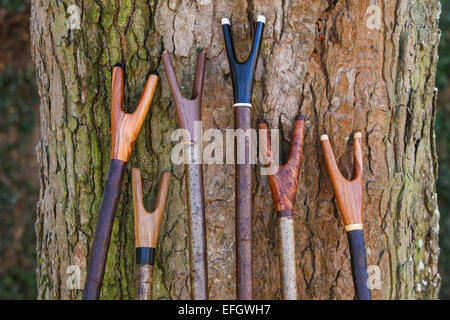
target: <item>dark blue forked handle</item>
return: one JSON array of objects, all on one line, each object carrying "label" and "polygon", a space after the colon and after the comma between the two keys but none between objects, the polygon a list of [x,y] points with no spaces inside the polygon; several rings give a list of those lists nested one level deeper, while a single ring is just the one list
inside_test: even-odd
[{"label": "dark blue forked handle", "polygon": [[231,27],[229,23],[223,23],[222,25],[226,50],[230,66],[232,79],[234,98],[234,103],[251,103],[252,87],[253,77],[257,62],[262,41],[264,22],[258,21],[257,23],[255,36],[250,54],[246,61],[241,63],[237,61],[232,38]]}]

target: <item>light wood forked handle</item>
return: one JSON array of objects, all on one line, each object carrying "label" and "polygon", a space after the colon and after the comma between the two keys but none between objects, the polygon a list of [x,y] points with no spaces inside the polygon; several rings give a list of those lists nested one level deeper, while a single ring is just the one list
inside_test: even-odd
[{"label": "light wood forked handle", "polygon": [[111,122],[112,133],[111,152],[110,158],[127,162],[139,132],[149,108],[158,82],[158,76],[155,74],[151,74],[148,78],[134,113],[129,114],[124,112],[122,108],[124,80],[123,68],[117,64],[113,69],[112,82],[112,99]]},{"label": "light wood forked handle", "polygon": [[136,246],[137,248],[142,247],[156,248],[159,235],[160,226],[169,188],[170,172],[163,172],[160,181],[156,202],[155,209],[153,212],[149,212],[144,208],[142,192],[142,186],[140,169],[134,168],[132,172],[133,201],[135,218],[135,234]]},{"label": "light wood forked handle", "polygon": [[343,177],[338,167],[327,135],[321,135],[321,141],[322,147],[328,172],[330,176],[340,212],[347,232],[353,230],[363,229],[363,215],[362,174],[362,161],[361,138],[361,132],[354,133],[353,160],[353,176],[351,180],[349,180]]}]

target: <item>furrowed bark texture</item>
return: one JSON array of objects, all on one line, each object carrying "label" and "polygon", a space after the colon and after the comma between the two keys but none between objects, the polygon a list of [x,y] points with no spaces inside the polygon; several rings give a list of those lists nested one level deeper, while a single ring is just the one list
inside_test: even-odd
[{"label": "furrowed bark texture", "polygon": [[[342,172],[349,177],[352,171],[352,133],[361,130],[363,137],[365,238],[373,299],[437,298],[440,281],[437,271],[439,215],[435,190],[437,164],[434,140],[435,93],[434,84],[439,36],[438,25],[440,6],[438,0],[356,1],[280,1],[216,1],[206,0],[132,1],[51,1],[37,0],[32,3],[31,37],[41,99],[41,140],[37,148],[40,167],[41,190],[36,225],[37,238],[39,299],[80,299],[82,286],[108,164],[110,140],[111,67],[118,62],[126,65],[125,103],[132,112],[150,70],[158,69],[161,80],[125,173],[121,199],[116,217],[101,298],[126,299],[135,298],[133,215],[130,169],[138,166],[142,171],[146,207],[151,208],[155,199],[160,171],[171,170],[172,178],[157,251],[154,278],[154,299],[190,298],[186,195],[184,165],[173,165],[170,160],[171,132],[178,127],[175,110],[159,56],[165,48],[171,52],[184,94],[192,87],[198,50],[208,48],[202,112],[203,128],[233,128],[232,87],[220,23],[222,16],[231,18],[237,56],[243,61],[249,52],[257,13],[267,17],[261,53],[255,77],[252,114],[254,129],[257,116],[265,116],[271,128],[282,128],[282,146],[288,146],[295,115],[300,112],[307,118],[299,187],[294,208],[298,297],[302,299],[352,299],[354,294],[347,241],[318,139],[322,133],[328,134]],[[234,198],[234,165],[204,165],[210,298],[235,298]],[[275,213],[267,180],[255,165],[254,198],[254,298],[281,298]],[[79,6],[81,14],[80,29],[68,29],[68,9],[70,5]],[[81,270],[81,281],[72,283],[75,267]]]}]

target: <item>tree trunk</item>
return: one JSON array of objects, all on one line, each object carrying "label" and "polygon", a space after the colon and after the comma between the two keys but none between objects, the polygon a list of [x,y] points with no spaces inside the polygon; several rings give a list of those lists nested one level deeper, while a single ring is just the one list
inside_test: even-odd
[{"label": "tree trunk", "polygon": [[[297,284],[300,299],[352,299],[354,295],[347,240],[320,146],[319,135],[328,133],[342,173],[350,177],[352,170],[351,135],[359,130],[363,135],[365,239],[373,299],[410,299],[437,298],[440,281],[437,271],[439,218],[435,188],[437,169],[434,138],[434,126],[436,93],[434,86],[439,35],[438,24],[440,6],[438,0],[356,1],[332,0],[296,1],[213,1],[209,0],[129,1],[39,1],[32,3],[31,38],[41,100],[41,140],[38,146],[41,188],[36,227],[37,238],[39,299],[80,299],[82,286],[108,164],[110,140],[111,67],[117,63],[126,65],[125,103],[132,112],[150,70],[157,69],[162,77],[148,115],[135,146],[123,183],[121,200],[117,212],[101,298],[116,299],[134,299],[134,242],[131,167],[139,167],[142,171],[146,207],[152,210],[161,171],[169,170],[172,176],[168,200],[162,224],[155,266],[154,298],[177,299],[190,297],[186,196],[184,166],[170,163],[171,133],[178,125],[173,102],[160,58],[163,48],[171,52],[179,80],[186,96],[192,85],[199,48],[208,48],[202,114],[203,128],[233,128],[232,88],[220,22],[221,17],[231,17],[237,55],[243,61],[249,52],[257,13],[265,14],[267,20],[255,80],[252,112],[254,129],[258,117],[265,116],[271,127],[282,127],[282,146],[288,145],[294,117],[299,113],[306,116],[305,146],[295,210]],[[235,299],[234,189],[234,165],[204,165],[210,297],[214,299]],[[254,294],[257,299],[279,299],[281,295],[275,213],[267,178],[258,174],[260,168],[255,165],[254,198]],[[81,269],[81,285],[70,286],[70,271],[75,266]],[[77,14],[69,5],[76,5],[81,11],[80,29],[67,20]]]}]

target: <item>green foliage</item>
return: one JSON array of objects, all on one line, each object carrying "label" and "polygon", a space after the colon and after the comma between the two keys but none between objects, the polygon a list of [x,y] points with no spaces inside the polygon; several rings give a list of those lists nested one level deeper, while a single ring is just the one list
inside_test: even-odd
[{"label": "green foliage", "polygon": [[28,1],[24,0],[0,0],[0,8],[4,8],[10,11],[21,11],[21,12],[25,10],[27,5]]},{"label": "green foliage", "polygon": [[0,262],[0,299],[34,299],[36,294],[35,265],[35,243],[34,226],[37,195],[37,187],[32,175],[27,166],[27,161],[35,161],[34,153],[30,155],[30,144],[35,122],[36,108],[38,102],[34,74],[31,68],[19,73],[16,69],[5,67],[0,74],[0,132]]}]

